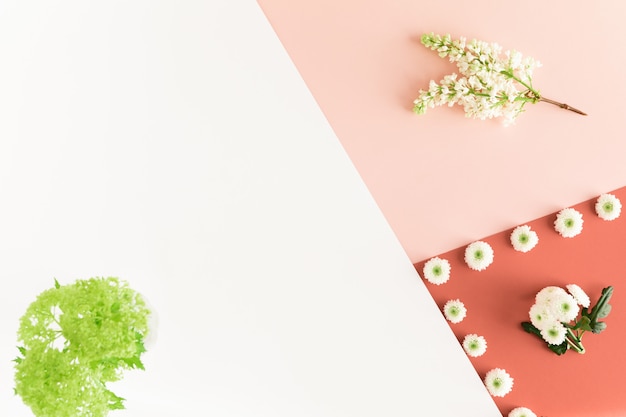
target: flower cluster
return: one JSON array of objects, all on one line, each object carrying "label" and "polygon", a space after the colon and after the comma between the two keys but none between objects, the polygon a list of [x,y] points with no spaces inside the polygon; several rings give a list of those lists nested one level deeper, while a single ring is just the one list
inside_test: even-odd
[{"label": "flower cluster", "polygon": [[499,44],[475,40],[468,41],[463,37],[455,41],[448,35],[443,36],[430,33],[422,36],[421,41],[424,46],[438,53],[441,58],[448,58],[450,62],[456,63],[461,76],[455,73],[446,76],[438,83],[431,79],[428,90],[420,90],[419,96],[414,102],[413,112],[423,114],[429,108],[446,104],[450,106],[457,104],[463,106],[467,117],[485,120],[502,116],[506,125],[513,123],[517,116],[522,113],[526,104],[545,101],[584,115],[584,113],[565,104],[544,98],[532,85],[533,70],[542,65],[531,57],[524,57],[517,51],[503,51]]},{"label": "flower cluster", "polygon": [[15,392],[32,411],[35,416],[106,417],[111,410],[124,408],[124,399],[118,396],[107,387],[107,383],[119,381],[128,369],[145,369],[140,356],[146,351],[144,343],[149,330],[149,318],[151,313],[141,295],[129,287],[128,283],[113,277],[103,278],[98,277],[78,281],[64,286],[55,281],[55,286],[42,292],[29,306],[20,320],[18,335],[21,344],[18,348],[20,354],[15,360]]},{"label": "flower cluster", "polygon": [[566,286],[567,290],[556,286],[545,287],[536,294],[535,301],[529,311],[530,322],[523,322],[522,326],[526,332],[540,336],[552,351],[559,355],[564,354],[568,349],[572,349],[579,353],[585,353],[585,349],[582,343],[582,336],[587,330],[598,334],[606,328],[606,323],[598,320],[607,317],[612,306],[608,303],[612,295],[613,287],[604,288],[597,304],[589,311],[590,300],[584,290],[574,283]]}]

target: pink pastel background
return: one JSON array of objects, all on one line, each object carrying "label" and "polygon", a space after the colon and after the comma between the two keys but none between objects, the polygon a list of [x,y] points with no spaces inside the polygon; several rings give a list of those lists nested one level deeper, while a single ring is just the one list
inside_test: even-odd
[{"label": "pink pastel background", "polygon": [[[622,43],[626,36],[626,2],[612,1],[602,3],[557,1],[506,2],[493,0],[435,2],[416,0],[259,0],[260,4],[311,91],[411,260],[416,262],[609,191],[626,185],[626,141],[623,102],[626,92],[623,70],[626,53]],[[505,49],[515,49],[544,63],[535,73],[534,84],[546,97],[565,102],[590,114],[586,118],[544,103],[528,107],[515,126],[505,128],[499,120],[482,121],[465,118],[461,108],[438,107],[419,117],[411,112],[412,102],[432,78],[437,81],[457,68],[420,45],[419,36],[430,31],[500,43]],[[262,105],[262,96],[254,100]]]}]

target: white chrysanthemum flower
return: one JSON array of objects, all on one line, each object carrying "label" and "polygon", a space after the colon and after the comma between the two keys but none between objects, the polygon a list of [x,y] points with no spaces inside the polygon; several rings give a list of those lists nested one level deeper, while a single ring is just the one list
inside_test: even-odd
[{"label": "white chrysanthemum flower", "polygon": [[485,376],[484,383],[490,394],[495,397],[503,397],[509,393],[512,389],[514,381],[512,377],[503,369],[496,368],[489,371]]},{"label": "white chrysanthemum flower", "polygon": [[492,248],[488,243],[481,241],[476,241],[467,246],[465,252],[465,261],[470,268],[477,271],[481,271],[485,269],[493,262],[494,256],[494,252]]},{"label": "white chrysanthemum flower", "polygon": [[609,194],[603,194],[599,196],[595,205],[595,209],[598,216],[604,220],[610,221],[614,220],[620,216],[622,206],[620,201],[615,195]]},{"label": "white chrysanthemum flower", "polygon": [[563,324],[555,320],[550,324],[544,327],[541,331],[541,335],[544,340],[548,343],[552,345],[560,345],[565,341],[567,330]]},{"label": "white chrysanthemum flower", "polygon": [[577,302],[575,298],[569,294],[565,293],[557,296],[552,299],[548,307],[549,311],[556,320],[567,323],[573,320],[577,317],[579,311],[579,307]]},{"label": "white chrysanthemum flower", "polygon": [[446,260],[438,257],[434,257],[425,263],[423,270],[424,278],[431,283],[436,285],[440,285],[448,281],[450,277],[450,273],[451,269],[450,263]]},{"label": "white chrysanthemum flower", "polygon": [[569,292],[575,299],[580,306],[587,308],[590,306],[590,299],[582,288],[575,284],[570,284],[566,286],[566,287]]},{"label": "white chrysanthemum flower", "polygon": [[511,234],[510,239],[511,243],[516,251],[524,252],[524,253],[529,251],[535,247],[539,241],[537,233],[531,229],[529,225],[524,225],[516,227]]},{"label": "white chrysanthemum flower", "polygon": [[531,410],[525,407],[518,407],[510,411],[507,417],[537,417],[535,413]]},{"label": "white chrysanthemum flower", "polygon": [[466,316],[467,310],[464,304],[460,300],[456,299],[454,300],[450,300],[445,303],[443,310],[444,314],[447,320],[448,320],[452,323],[458,323],[462,321]]},{"label": "white chrysanthemum flower", "polygon": [[544,288],[537,293],[535,298],[536,304],[547,307],[551,304],[554,299],[560,296],[568,294],[563,288],[555,286],[549,286]]},{"label": "white chrysanthemum flower", "polygon": [[571,238],[581,233],[583,226],[583,217],[581,213],[576,210],[572,208],[567,208],[560,211],[557,215],[554,225],[555,230],[564,237]]},{"label": "white chrysanthemum flower", "polygon": [[469,334],[464,337],[462,344],[465,351],[469,356],[473,357],[477,357],[481,356],[486,352],[487,348],[487,343],[484,337],[476,334]]},{"label": "white chrysanthemum flower", "polygon": [[547,306],[539,304],[533,304],[529,311],[529,315],[532,325],[541,331],[543,329],[554,321],[554,317],[549,313]]}]

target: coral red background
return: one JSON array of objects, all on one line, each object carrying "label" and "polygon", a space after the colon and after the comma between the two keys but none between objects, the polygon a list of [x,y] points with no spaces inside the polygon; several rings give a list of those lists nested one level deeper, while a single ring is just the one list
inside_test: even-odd
[{"label": "coral red background", "polygon": [[[594,199],[572,206],[583,214],[583,232],[574,238],[562,238],[553,228],[556,212],[527,223],[539,235],[539,242],[535,248],[526,253],[514,251],[509,239],[512,229],[480,239],[489,243],[494,249],[494,262],[486,269],[479,272],[470,269],[464,261],[465,246],[438,255],[448,260],[452,267],[450,281],[439,286],[424,281],[440,308],[450,299],[460,298],[468,310],[467,317],[459,324],[449,324],[460,342],[466,334],[475,333],[486,337],[488,348],[484,356],[470,359],[482,379],[488,370],[497,367],[506,369],[514,379],[513,392],[502,398],[493,398],[505,416],[513,407],[524,406],[531,408],[538,416],[557,417],[614,417],[626,415],[626,407],[621,380],[626,374],[626,362],[623,357],[626,335],[623,330],[626,319],[626,257],[623,252],[626,245],[626,213],[613,221],[605,221],[596,216]],[[520,322],[529,320],[527,313],[538,290],[549,285],[564,286],[571,283],[577,284],[585,290],[595,305],[603,287],[612,285],[615,291],[611,301],[613,308],[606,320],[607,329],[600,334],[586,333],[582,340],[587,352],[582,355],[570,350],[561,356],[554,355],[536,336],[525,333],[520,326]],[[626,187],[613,193],[626,203]],[[421,275],[425,261],[414,264]]]}]

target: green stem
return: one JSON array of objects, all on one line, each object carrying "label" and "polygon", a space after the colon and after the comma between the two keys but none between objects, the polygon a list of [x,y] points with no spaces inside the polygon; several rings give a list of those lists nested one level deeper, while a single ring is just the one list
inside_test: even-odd
[{"label": "green stem", "polygon": [[576,113],[582,115],[587,115],[586,113],[567,104],[543,97],[541,95],[538,91],[533,88],[530,84],[525,82],[518,77],[511,71],[504,70],[500,73],[514,80],[524,86],[528,91],[526,95],[535,102],[538,101],[542,101]]},{"label": "green stem", "polygon": [[510,70],[504,70],[500,72],[500,73],[516,81],[522,85],[531,93],[533,98],[540,99],[541,97],[540,93],[536,90],[529,84],[525,82],[518,77],[514,75],[514,73]]},{"label": "green stem", "polygon": [[583,345],[582,346],[581,338],[580,338],[573,334],[571,330],[567,328],[567,331],[566,340],[572,349],[581,354],[585,354],[585,349]]}]

